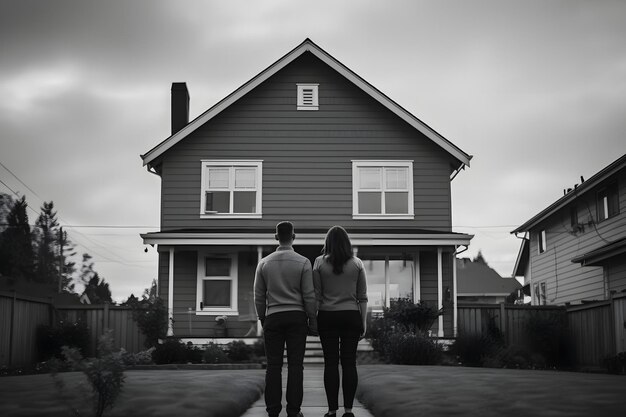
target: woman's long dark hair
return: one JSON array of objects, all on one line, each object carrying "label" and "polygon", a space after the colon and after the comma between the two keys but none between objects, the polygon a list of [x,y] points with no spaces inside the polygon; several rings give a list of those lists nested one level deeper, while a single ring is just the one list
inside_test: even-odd
[{"label": "woman's long dark hair", "polygon": [[332,226],[327,233],[324,246],[322,252],[326,257],[327,260],[332,264],[334,274],[340,274],[343,272],[343,267],[348,260],[352,258],[352,252],[351,243],[348,234],[344,228],[340,226]]}]

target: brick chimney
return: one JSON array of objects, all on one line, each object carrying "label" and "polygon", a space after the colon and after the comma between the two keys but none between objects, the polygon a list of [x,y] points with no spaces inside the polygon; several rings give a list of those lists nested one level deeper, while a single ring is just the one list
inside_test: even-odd
[{"label": "brick chimney", "polygon": [[172,135],[176,133],[189,123],[189,106],[190,96],[185,82],[173,82],[171,90],[171,133]]}]

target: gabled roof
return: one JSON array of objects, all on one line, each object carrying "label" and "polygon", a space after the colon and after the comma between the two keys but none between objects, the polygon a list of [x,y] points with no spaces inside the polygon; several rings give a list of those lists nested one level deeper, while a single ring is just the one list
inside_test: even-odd
[{"label": "gabled roof", "polygon": [[306,52],[311,53],[332,68],[391,111],[445,150],[460,162],[459,167],[468,166],[472,156],[465,153],[430,127],[410,113],[345,66],[307,38],[298,46],[243,85],[199,116],[177,132],[141,156],[143,160],[143,165],[149,165],[165,152],[204,124],[216,116],[239,99]]},{"label": "gabled roof", "polygon": [[573,201],[579,196],[592,189],[614,175],[622,169],[626,167],[626,153],[624,155],[600,171],[552,204],[523,224],[511,232],[512,234],[524,232],[528,231],[539,223],[563,208]]},{"label": "gabled roof", "polygon": [[458,296],[506,296],[523,286],[514,278],[503,278],[494,270],[487,265],[480,262],[473,262],[466,258],[456,259],[457,265],[457,272]]}]

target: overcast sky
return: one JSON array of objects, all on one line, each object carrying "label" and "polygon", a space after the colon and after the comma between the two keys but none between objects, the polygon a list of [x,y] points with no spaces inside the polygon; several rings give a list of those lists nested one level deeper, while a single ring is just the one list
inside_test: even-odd
[{"label": "overcast sky", "polygon": [[[508,233],[563,195],[563,189],[592,175],[626,152],[626,1],[336,1],[83,1],[0,1],[0,159],[28,188],[0,166],[0,179],[38,210],[43,201],[54,201],[60,217],[80,253],[91,253],[97,271],[110,283],[114,299],[119,301],[148,287],[157,274],[155,249],[145,253],[139,233],[158,230],[160,179],[144,170],[139,156],[169,136],[170,82],[186,81],[191,93],[191,119],[204,111],[309,37],[334,57],[473,157],[470,166],[453,180],[453,230],[476,235],[465,255],[474,256],[480,248],[489,264],[504,276],[511,276],[520,241]],[[0,183],[0,192],[12,193]],[[29,211],[32,224],[37,214]]]}]

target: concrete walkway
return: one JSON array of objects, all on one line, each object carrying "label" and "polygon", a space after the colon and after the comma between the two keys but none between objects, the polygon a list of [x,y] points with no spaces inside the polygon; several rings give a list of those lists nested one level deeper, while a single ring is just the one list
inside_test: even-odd
[{"label": "concrete walkway", "polygon": [[[304,371],[304,393],[303,404],[301,410],[305,417],[323,417],[328,410],[327,405],[323,382],[323,365],[305,364]],[[264,396],[262,395],[242,417],[266,417]],[[374,417],[355,397],[353,411],[355,417]],[[283,381],[282,385],[283,387],[283,409],[280,416],[286,416],[286,409],[285,395],[287,368],[285,364],[282,371]],[[341,417],[344,413],[342,394],[340,389],[339,398],[339,409],[336,417]]]}]

